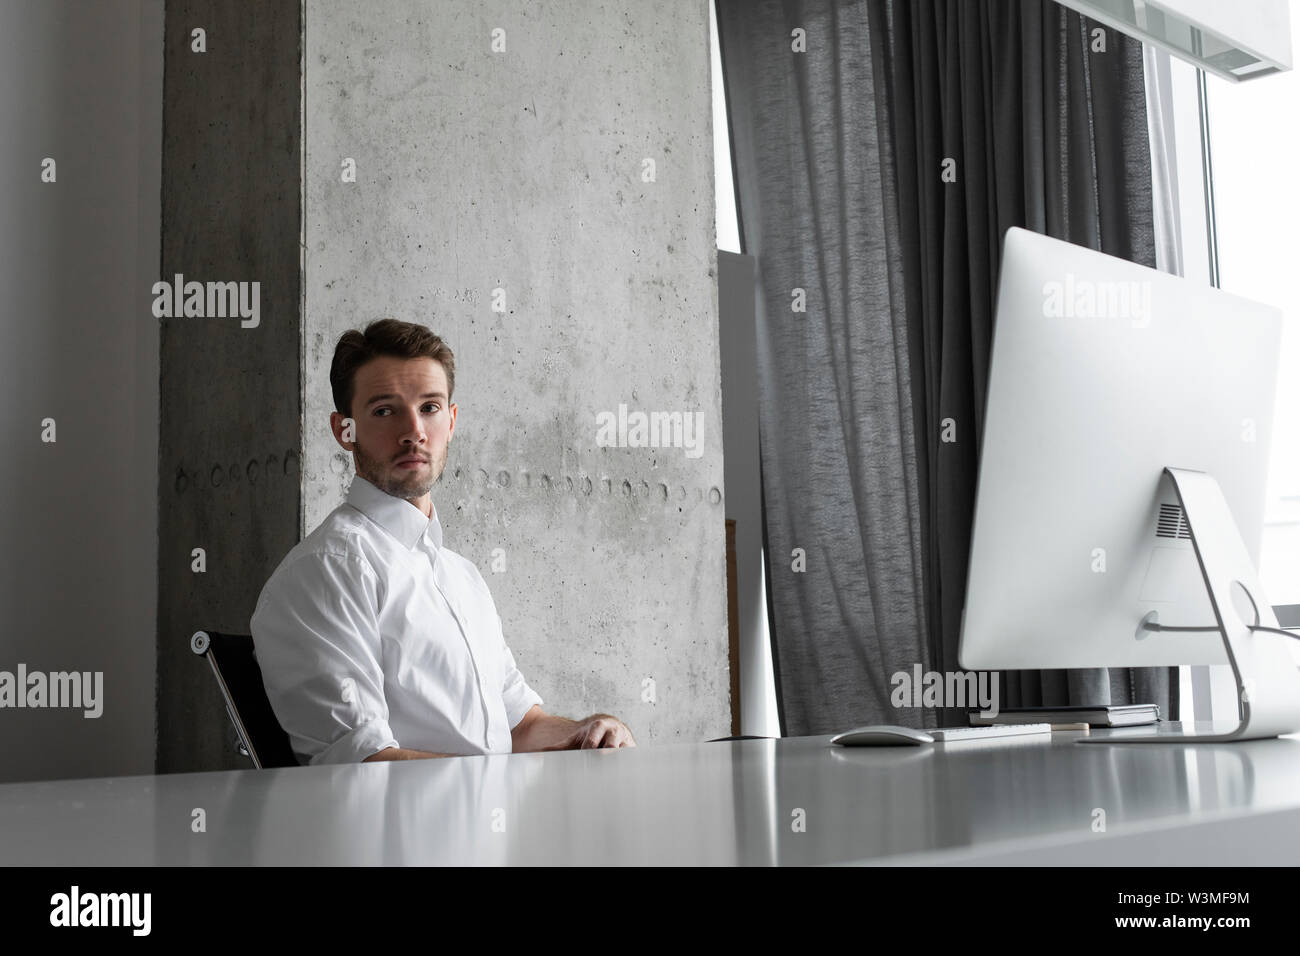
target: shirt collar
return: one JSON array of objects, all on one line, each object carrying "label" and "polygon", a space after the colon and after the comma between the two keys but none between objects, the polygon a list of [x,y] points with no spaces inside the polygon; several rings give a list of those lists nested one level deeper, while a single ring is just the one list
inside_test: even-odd
[{"label": "shirt collar", "polygon": [[354,475],[347,496],[347,503],[361,512],[389,533],[410,551],[424,538],[436,549],[440,549],[442,545],[442,532],[435,506],[431,505],[432,517],[426,518],[421,510],[408,501],[386,493],[359,475]]}]

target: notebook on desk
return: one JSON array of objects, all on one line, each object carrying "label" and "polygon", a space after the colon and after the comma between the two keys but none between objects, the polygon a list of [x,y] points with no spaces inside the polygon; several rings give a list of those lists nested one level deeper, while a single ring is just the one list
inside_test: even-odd
[{"label": "notebook on desk", "polygon": [[969,718],[971,726],[986,726],[998,724],[1047,723],[1051,724],[1072,723],[1087,723],[1092,726],[1109,727],[1132,726],[1157,723],[1160,719],[1159,705],[1151,704],[1095,706],[1091,705],[1015,708],[1000,711],[996,716],[984,717],[977,711],[970,713]]}]

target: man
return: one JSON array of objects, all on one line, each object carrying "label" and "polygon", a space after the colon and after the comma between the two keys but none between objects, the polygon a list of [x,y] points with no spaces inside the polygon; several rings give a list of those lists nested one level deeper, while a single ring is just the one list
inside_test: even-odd
[{"label": "man", "polygon": [[469,754],[635,746],[630,730],[617,718],[600,713],[578,722],[543,712],[540,699],[517,670],[487,585],[474,564],[443,546],[441,525],[429,491],[444,469],[458,411],[452,401],[455,362],[450,347],[424,326],[384,319],[341,336],[329,374],[336,410],[329,418],[335,438],[354,458],[355,474],[345,502],[283,559],[261,592],[250,629],[270,702],[300,761],[313,764],[444,757]]}]

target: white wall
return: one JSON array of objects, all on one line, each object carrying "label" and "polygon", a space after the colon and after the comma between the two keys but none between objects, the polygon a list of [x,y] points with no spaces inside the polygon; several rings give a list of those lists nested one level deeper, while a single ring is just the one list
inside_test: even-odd
[{"label": "white wall", "polygon": [[[0,379],[4,382],[3,439],[8,461],[0,475],[0,603],[0,670],[103,672],[103,712],[97,719],[72,709],[0,709],[0,781],[152,773],[154,753],[158,375],[157,324],[150,311],[150,286],[158,272],[162,70],[162,0],[117,0],[95,4],[65,0],[6,0],[0,7],[0,290],[4,303]],[[57,182],[41,182],[42,160],[55,159]],[[42,422],[54,418],[56,442],[42,442]]]}]

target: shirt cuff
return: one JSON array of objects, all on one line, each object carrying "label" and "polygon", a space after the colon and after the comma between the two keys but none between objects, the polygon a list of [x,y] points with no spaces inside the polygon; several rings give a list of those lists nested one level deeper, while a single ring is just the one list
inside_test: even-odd
[{"label": "shirt cuff", "polygon": [[508,727],[513,730],[533,706],[542,704],[542,698],[536,692],[526,685],[524,685],[521,692],[509,695],[505,700],[505,704],[508,721]]},{"label": "shirt cuff", "polygon": [[379,717],[362,724],[340,737],[325,749],[311,758],[310,765],[353,763],[363,762],[366,758],[388,747],[400,747],[392,732],[387,721]]}]

